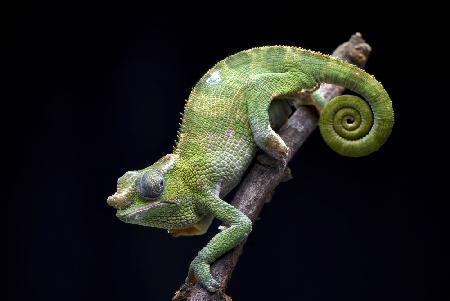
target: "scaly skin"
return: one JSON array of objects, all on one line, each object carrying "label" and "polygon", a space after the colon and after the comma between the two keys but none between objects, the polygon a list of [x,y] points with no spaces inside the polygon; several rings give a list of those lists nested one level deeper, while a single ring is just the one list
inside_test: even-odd
[{"label": "scaly skin", "polygon": [[322,82],[346,87],[362,96],[365,100],[355,96],[340,96],[325,104],[319,96],[312,92],[311,102],[320,110],[320,132],[331,148],[342,155],[355,157],[367,155],[377,150],[389,137],[394,121],[394,116],[390,98],[380,83],[360,68],[322,54],[294,47],[272,46],[242,51],[219,62],[203,76],[193,89],[186,104],[178,141],[173,153],[165,156],[149,167],[138,171],[128,172],[118,180],[117,192],[108,198],[108,203],[117,209],[117,217],[125,222],[167,229],[175,236],[184,235],[197,235],[205,233],[214,216],[230,226],[212,238],[191,263],[189,279],[195,278],[212,293],[219,288],[219,283],[210,275],[210,264],[242,241],[251,231],[251,221],[241,212],[222,199],[239,181],[259,148],[280,161],[283,167],[289,150],[279,135],[273,131],[271,125],[282,123],[287,117],[288,112],[283,105],[270,106],[270,111],[279,111],[269,116],[269,107],[274,97],[305,91],[313,92]]}]

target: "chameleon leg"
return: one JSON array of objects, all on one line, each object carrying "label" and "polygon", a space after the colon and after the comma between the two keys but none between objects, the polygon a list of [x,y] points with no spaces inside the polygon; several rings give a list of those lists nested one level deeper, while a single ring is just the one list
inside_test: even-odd
[{"label": "chameleon leg", "polygon": [[326,105],[327,101],[318,91],[313,91],[309,96],[299,99],[294,100],[294,104],[296,107],[301,106],[314,106],[320,113],[325,105]]},{"label": "chameleon leg", "polygon": [[218,258],[236,246],[251,232],[252,224],[249,218],[239,210],[221,199],[217,196],[209,196],[202,200],[202,205],[220,220],[229,225],[226,229],[214,236],[204,248],[200,250],[198,254],[190,265],[189,274],[186,281],[195,277],[199,283],[205,287],[208,291],[213,292],[217,291],[220,287],[220,283],[213,279],[210,272],[210,265]]},{"label": "chameleon leg", "polygon": [[[276,96],[293,93],[299,91],[308,81],[303,74],[287,72],[285,73],[268,73],[260,75],[254,78],[246,94],[248,110],[248,115],[250,126],[252,130],[256,144],[265,152],[274,158],[281,161],[284,165],[287,158],[289,149],[280,136],[271,128],[268,109],[271,102]],[[312,82],[305,86],[315,86]]]},{"label": "chameleon leg", "polygon": [[322,110],[325,105],[326,105],[327,101],[318,91],[314,91],[310,96],[310,98],[312,101],[312,105],[314,105],[319,112]]}]

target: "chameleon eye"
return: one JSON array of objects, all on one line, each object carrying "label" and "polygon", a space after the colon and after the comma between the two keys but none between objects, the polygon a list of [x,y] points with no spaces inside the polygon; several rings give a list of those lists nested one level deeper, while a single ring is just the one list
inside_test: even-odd
[{"label": "chameleon eye", "polygon": [[154,199],[159,197],[163,193],[164,187],[164,180],[162,176],[158,173],[147,171],[140,176],[136,179],[136,183],[137,189],[141,198],[148,200]]}]

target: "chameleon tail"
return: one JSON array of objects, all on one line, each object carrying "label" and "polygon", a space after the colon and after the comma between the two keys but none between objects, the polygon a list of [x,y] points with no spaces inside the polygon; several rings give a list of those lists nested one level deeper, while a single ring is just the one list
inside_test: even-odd
[{"label": "chameleon tail", "polygon": [[320,113],[319,127],[322,137],[333,150],[342,155],[352,157],[361,157],[376,151],[385,143],[391,132],[394,122],[394,114],[391,101],[389,96],[381,84],[373,77],[358,67],[334,58],[329,57],[316,53],[305,51],[301,60],[305,64],[309,65],[311,74],[318,82],[329,83],[347,88],[361,95],[365,100],[357,96],[349,95],[344,95],[333,98],[324,106]]}]

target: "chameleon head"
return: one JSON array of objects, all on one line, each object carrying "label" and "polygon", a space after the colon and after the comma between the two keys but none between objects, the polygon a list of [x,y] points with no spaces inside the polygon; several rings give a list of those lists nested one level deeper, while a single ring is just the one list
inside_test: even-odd
[{"label": "chameleon head", "polygon": [[174,226],[172,221],[177,220],[174,216],[186,211],[186,204],[182,204],[177,196],[177,192],[171,191],[167,185],[170,180],[169,172],[174,167],[176,160],[176,156],[171,154],[163,157],[152,165],[142,170],[126,172],[123,176],[118,179],[117,188],[117,192],[113,195],[108,197],[107,202],[109,205],[117,209],[117,217],[123,221],[129,223],[168,229]]}]

